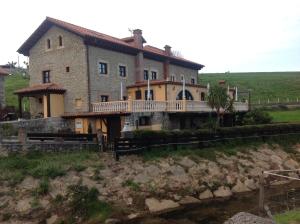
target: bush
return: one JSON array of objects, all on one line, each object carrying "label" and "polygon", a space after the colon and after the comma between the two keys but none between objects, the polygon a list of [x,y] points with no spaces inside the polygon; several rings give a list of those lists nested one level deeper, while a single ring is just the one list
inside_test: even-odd
[{"label": "bush", "polygon": [[272,118],[270,114],[267,112],[260,109],[252,109],[254,110],[250,111],[243,117],[242,124],[246,125],[261,124],[268,124],[272,122]]}]

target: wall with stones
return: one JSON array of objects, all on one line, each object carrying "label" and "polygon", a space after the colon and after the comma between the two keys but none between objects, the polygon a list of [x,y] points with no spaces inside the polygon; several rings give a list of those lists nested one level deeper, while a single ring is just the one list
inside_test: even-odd
[{"label": "wall with stones", "polygon": [[[34,46],[30,51],[30,64],[29,68],[30,80],[30,85],[38,84],[42,84],[42,72],[50,69],[50,81],[53,83],[62,84],[65,89],[67,90],[64,96],[64,102],[65,112],[88,111],[89,106],[88,103],[88,90],[87,67],[86,47],[83,41],[83,39],[69,32],[54,26],[47,31]],[[82,108],[75,108],[75,99],[82,99]],[[63,46],[59,47],[58,40],[59,35],[63,37]],[[47,39],[51,39],[51,49],[47,49],[46,46]],[[32,108],[37,108],[33,104],[38,101],[30,100]],[[69,72],[66,71],[66,67],[70,68]]]},{"label": "wall with stones", "polygon": [[163,62],[152,60],[145,58],[144,59],[144,70],[148,70],[148,73],[150,77],[150,81],[151,79],[151,71],[156,71],[157,73],[157,80],[163,80],[164,78]]},{"label": "wall with stones", "polygon": [[5,102],[4,89],[4,76],[1,76],[0,74],[0,108],[3,108],[5,106]]},{"label": "wall with stones", "polygon": [[198,70],[191,69],[175,65],[171,64],[170,65],[170,76],[174,75],[175,77],[175,81],[181,81],[181,75],[184,75],[186,82],[187,83],[191,83],[191,79],[194,78],[195,78],[196,84],[197,82]]},{"label": "wall with stones", "polygon": [[[101,95],[109,95],[109,101],[113,101],[120,100],[121,92],[121,81],[123,84],[123,96],[127,95],[126,94],[126,86],[130,85],[135,83],[135,56],[118,52],[108,50],[91,46],[89,46],[89,64],[90,80],[91,102],[99,102]],[[99,62],[104,62],[108,64],[108,74],[104,74],[100,75],[98,70],[98,66]],[[120,77],[119,72],[119,65],[123,65],[126,66],[127,77]]]}]

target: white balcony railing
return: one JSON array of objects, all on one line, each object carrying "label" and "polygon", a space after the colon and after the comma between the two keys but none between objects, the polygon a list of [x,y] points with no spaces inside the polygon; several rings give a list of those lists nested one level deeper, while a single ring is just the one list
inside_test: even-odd
[{"label": "white balcony railing", "polygon": [[[123,112],[127,113],[136,112],[211,112],[212,110],[207,103],[208,102],[200,101],[179,100],[169,101],[155,101],[149,100],[151,101],[139,100],[130,100],[128,101],[121,101],[101,102],[92,104],[93,112],[106,113],[110,113]],[[235,111],[248,111],[248,103],[240,102],[235,102],[234,107]]]}]

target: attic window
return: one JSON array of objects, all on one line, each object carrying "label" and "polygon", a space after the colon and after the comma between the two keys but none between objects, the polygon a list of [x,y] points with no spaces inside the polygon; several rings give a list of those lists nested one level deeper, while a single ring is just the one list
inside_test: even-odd
[{"label": "attic window", "polygon": [[62,47],[63,45],[63,43],[62,36],[59,36],[58,38],[59,42],[59,46]]},{"label": "attic window", "polygon": [[51,49],[51,43],[50,39],[47,39],[47,49]]},{"label": "attic window", "polygon": [[70,67],[68,66],[67,65],[66,70],[67,73],[70,72]]}]

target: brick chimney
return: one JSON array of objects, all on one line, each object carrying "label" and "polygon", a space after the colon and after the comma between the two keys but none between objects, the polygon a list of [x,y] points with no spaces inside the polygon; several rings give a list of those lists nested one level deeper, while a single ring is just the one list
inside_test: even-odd
[{"label": "brick chimney", "polygon": [[142,35],[142,30],[138,29],[134,29],[136,30],[133,30],[133,34],[135,46],[139,48],[143,48],[143,44],[145,41]]},{"label": "brick chimney", "polygon": [[164,48],[167,55],[170,56],[172,55],[171,48],[171,46],[167,45],[166,44]]}]

